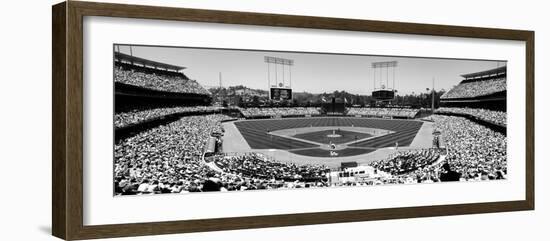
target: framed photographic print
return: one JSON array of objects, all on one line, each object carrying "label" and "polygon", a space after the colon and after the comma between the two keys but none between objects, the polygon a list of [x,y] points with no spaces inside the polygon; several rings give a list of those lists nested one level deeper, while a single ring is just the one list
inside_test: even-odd
[{"label": "framed photographic print", "polygon": [[530,31],[238,12],[68,1],[53,6],[53,71],[52,224],[53,235],[68,240],[360,221],[527,210],[534,210],[534,32]]}]

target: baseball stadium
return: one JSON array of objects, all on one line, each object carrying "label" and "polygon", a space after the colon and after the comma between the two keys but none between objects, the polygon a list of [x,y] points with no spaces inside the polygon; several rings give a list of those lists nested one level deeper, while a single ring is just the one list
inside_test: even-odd
[{"label": "baseball stadium", "polygon": [[[115,105],[114,122],[114,195],[127,195],[307,188],[434,183],[453,181],[489,181],[506,179],[506,63],[502,61],[453,60],[456,65],[448,64],[448,77],[433,77],[435,69],[414,67],[415,61],[428,61],[400,57],[368,58],[360,59],[365,75],[358,79],[365,87],[335,89],[323,86],[324,80],[306,81],[312,70],[299,64],[306,61],[297,53],[273,52],[255,52],[249,57],[265,68],[256,70],[233,63],[229,70],[216,69],[216,63],[188,58],[175,62],[181,56],[195,56],[185,49],[124,45],[115,45],[113,52],[113,74]],[[429,75],[424,82],[410,83],[413,75]],[[220,54],[242,50],[193,50]],[[446,60],[433,59],[428,66],[443,66]],[[200,80],[202,73],[217,76],[216,80]],[[172,49],[176,54],[170,58],[159,55]],[[326,63],[318,54],[311,53],[311,58]],[[236,69],[259,74],[235,74]],[[240,79],[254,79],[229,81],[232,74]],[[409,90],[421,86],[419,91]],[[191,65],[182,66],[186,60]],[[438,91],[435,84],[442,85]],[[363,56],[350,56],[357,59]]]}]

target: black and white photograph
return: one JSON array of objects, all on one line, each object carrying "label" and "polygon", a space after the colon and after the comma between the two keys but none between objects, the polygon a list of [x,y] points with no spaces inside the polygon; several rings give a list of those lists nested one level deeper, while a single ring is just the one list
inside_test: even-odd
[{"label": "black and white photograph", "polygon": [[409,240],[421,235],[422,241],[507,240],[537,240],[548,235],[550,215],[549,161],[544,161],[550,133],[550,109],[545,106],[546,95],[550,90],[550,54],[550,14],[544,1],[427,1],[209,0],[193,1],[149,0],[7,1],[2,15],[4,22],[2,88],[2,168],[3,198],[0,212],[3,228],[0,240],[53,241],[57,240],[254,241],[308,240],[321,241],[356,240]]},{"label": "black and white photograph", "polygon": [[352,54],[204,48],[181,46],[151,46],[127,44],[113,44],[114,113],[113,118],[114,137],[113,175],[115,196],[129,195],[178,194],[197,192],[235,192],[261,190],[346,187],[353,188],[382,185],[426,184],[444,185],[448,182],[480,182],[507,181],[506,107],[507,103],[507,61],[495,59],[457,59],[408,56],[356,55]]}]

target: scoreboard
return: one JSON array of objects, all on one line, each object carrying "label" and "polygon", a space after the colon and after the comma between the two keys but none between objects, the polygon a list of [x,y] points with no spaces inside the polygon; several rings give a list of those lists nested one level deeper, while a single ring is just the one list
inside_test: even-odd
[{"label": "scoreboard", "polygon": [[377,90],[372,92],[372,97],[377,100],[393,100],[394,98],[394,94],[395,94],[393,90]]},{"label": "scoreboard", "polygon": [[291,100],[292,98],[292,89],[288,88],[273,88],[273,86],[270,90],[270,95],[272,100]]}]

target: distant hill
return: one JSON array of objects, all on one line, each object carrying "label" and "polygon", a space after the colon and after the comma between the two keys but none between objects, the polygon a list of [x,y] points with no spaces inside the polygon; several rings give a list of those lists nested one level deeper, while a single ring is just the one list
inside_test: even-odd
[{"label": "distant hill", "polygon": [[[276,102],[269,100],[268,91],[261,89],[254,89],[241,85],[236,86],[222,87],[212,87],[208,89],[212,94],[213,100],[220,104],[227,104],[243,106],[271,106],[275,105],[308,106],[320,106],[325,101],[330,102],[334,97],[337,102],[344,102],[348,106],[364,106],[369,105],[374,101],[370,95],[360,95],[354,94],[344,91],[335,91],[328,93],[293,92],[293,100],[286,102]],[[427,106],[431,102],[431,98],[427,98],[427,94],[419,94],[415,95],[409,95],[399,96],[394,104],[410,106]],[[445,91],[441,90],[436,92],[436,106],[439,106],[439,98]]]}]

